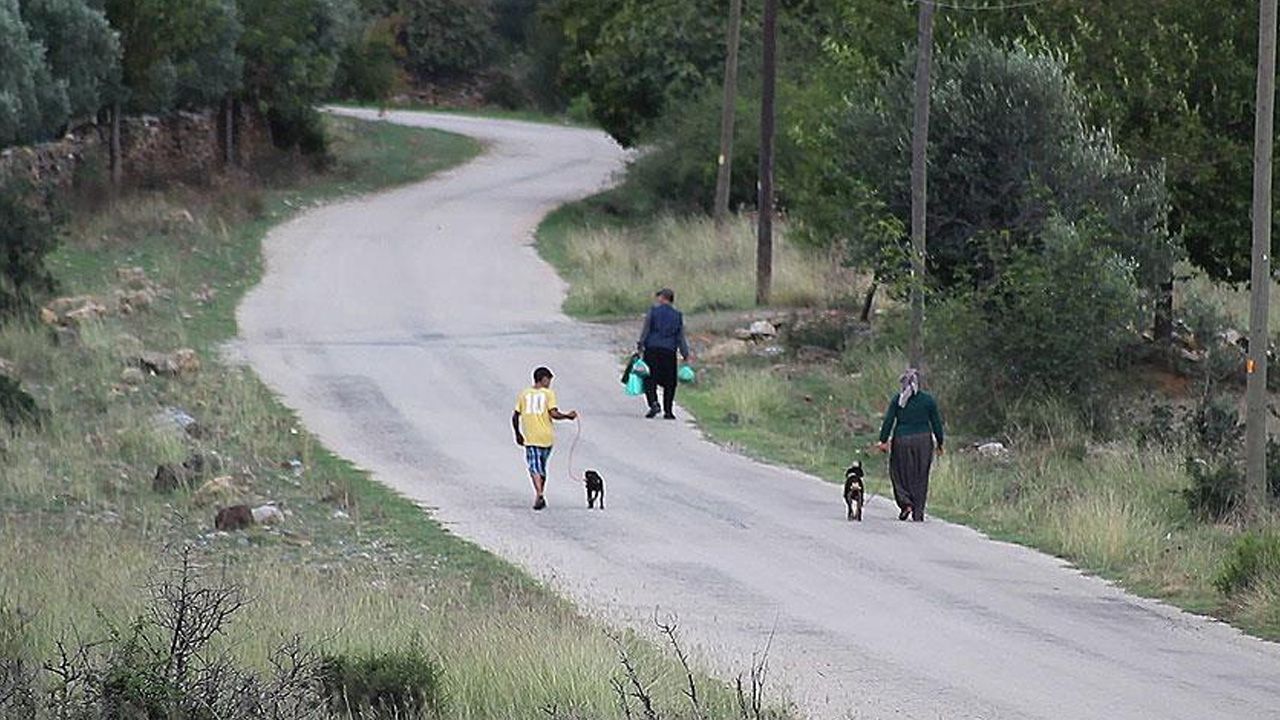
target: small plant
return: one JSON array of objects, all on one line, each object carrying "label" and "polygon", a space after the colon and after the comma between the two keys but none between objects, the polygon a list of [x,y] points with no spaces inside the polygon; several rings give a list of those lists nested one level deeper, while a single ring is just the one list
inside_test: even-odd
[{"label": "small plant", "polygon": [[45,256],[55,248],[58,240],[57,225],[50,199],[21,182],[11,181],[0,187],[0,316],[11,315],[31,306],[37,295],[54,290],[54,281],[44,264]]},{"label": "small plant", "polygon": [[332,712],[348,712],[357,720],[416,717],[425,712],[439,713],[443,703],[441,669],[422,650],[415,647],[378,654],[353,655],[337,654],[325,656],[320,663],[319,677],[326,702]]},{"label": "small plant", "polygon": [[1280,577],[1280,535],[1273,532],[1243,534],[1235,543],[1214,583],[1215,587],[1226,596],[1231,597],[1250,589],[1265,579]]}]

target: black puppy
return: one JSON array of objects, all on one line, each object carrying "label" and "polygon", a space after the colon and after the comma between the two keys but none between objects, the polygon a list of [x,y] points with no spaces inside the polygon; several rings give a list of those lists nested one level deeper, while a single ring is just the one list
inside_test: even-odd
[{"label": "black puppy", "polygon": [[604,484],[603,479],[599,473],[594,470],[587,470],[585,473],[585,482],[588,508],[593,510],[596,499],[599,498],[600,509],[605,509],[604,498]]},{"label": "black puppy", "polygon": [[848,509],[848,520],[862,521],[862,510],[865,499],[864,474],[860,460],[855,462],[846,470],[843,496]]}]

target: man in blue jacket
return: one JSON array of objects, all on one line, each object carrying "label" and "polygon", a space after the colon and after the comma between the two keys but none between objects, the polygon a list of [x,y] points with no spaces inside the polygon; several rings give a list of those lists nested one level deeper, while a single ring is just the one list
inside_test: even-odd
[{"label": "man in blue jacket", "polygon": [[[677,386],[677,350],[687,362],[690,358],[690,351],[685,338],[682,313],[674,307],[674,291],[664,288],[656,293],[655,303],[647,313],[637,347],[650,371],[644,382],[645,395],[649,408],[645,418],[654,418],[662,411],[664,419],[675,419],[672,409]],[[663,387],[663,405],[658,405],[657,386]]]}]

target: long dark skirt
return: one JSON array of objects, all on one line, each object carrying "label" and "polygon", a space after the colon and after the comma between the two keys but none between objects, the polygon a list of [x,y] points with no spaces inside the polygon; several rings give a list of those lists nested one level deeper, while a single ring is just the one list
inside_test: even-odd
[{"label": "long dark skirt", "polygon": [[889,464],[891,480],[896,501],[900,509],[911,507],[913,520],[923,519],[928,490],[929,477],[934,451],[934,439],[931,433],[918,433],[901,437],[896,437],[892,440]]}]

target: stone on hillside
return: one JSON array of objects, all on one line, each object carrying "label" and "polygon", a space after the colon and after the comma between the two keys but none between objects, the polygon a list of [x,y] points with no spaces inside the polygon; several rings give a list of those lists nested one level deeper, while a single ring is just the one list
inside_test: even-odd
[{"label": "stone on hillside", "polygon": [[716,363],[749,352],[749,346],[744,340],[736,339],[727,339],[714,343],[698,354],[698,358],[704,362]]},{"label": "stone on hillside", "polygon": [[185,348],[168,353],[164,353],[153,351],[145,351],[139,354],[137,362],[142,369],[153,374],[174,377],[188,376],[199,371],[201,367],[199,357],[193,349]]},{"label": "stone on hillside", "polygon": [[136,367],[125,367],[121,373],[121,381],[125,386],[135,387],[142,386],[145,382],[146,374],[140,369]]},{"label": "stone on hillside", "polygon": [[4,358],[0,358],[0,375],[14,379],[18,379],[18,370],[16,364]]},{"label": "stone on hillside", "polygon": [[236,481],[234,477],[228,475],[216,477],[206,482],[197,489],[193,499],[198,505],[206,505],[221,500],[226,500],[245,492]]},{"label": "stone on hillside", "polygon": [[220,531],[231,532],[245,529],[253,525],[255,519],[253,510],[248,505],[241,504],[220,508],[215,517],[215,528]]},{"label": "stone on hillside", "polygon": [[753,339],[769,339],[777,336],[777,329],[772,323],[767,320],[756,320],[749,326],[748,331]]},{"label": "stone on hillside", "polygon": [[284,521],[284,515],[280,508],[272,504],[266,504],[253,508],[252,512],[252,516],[255,523],[261,525],[269,525]]},{"label": "stone on hillside", "polygon": [[743,341],[748,341],[752,339],[752,334],[749,328],[738,328],[734,330],[734,335],[735,339]]},{"label": "stone on hillside", "polygon": [[150,289],[152,285],[144,269],[140,267],[135,266],[131,267],[117,267],[116,272],[117,280],[126,288],[135,290]]},{"label": "stone on hillside", "polygon": [[203,436],[203,429],[198,420],[186,411],[178,407],[165,407],[156,413],[154,420],[157,425],[166,428],[172,427],[193,438],[197,438]]},{"label": "stone on hillside", "polygon": [[994,458],[1003,458],[1009,456],[1009,449],[1002,443],[993,441],[980,444],[976,447],[977,453],[983,457]]},{"label": "stone on hillside", "polygon": [[129,315],[146,309],[152,306],[157,298],[153,290],[143,288],[135,290],[115,290],[114,297],[117,310],[121,315]]},{"label": "stone on hillside", "polygon": [[42,307],[39,312],[39,318],[41,323],[45,325],[57,325],[59,321],[59,318],[58,314],[48,307]]}]

